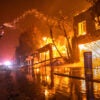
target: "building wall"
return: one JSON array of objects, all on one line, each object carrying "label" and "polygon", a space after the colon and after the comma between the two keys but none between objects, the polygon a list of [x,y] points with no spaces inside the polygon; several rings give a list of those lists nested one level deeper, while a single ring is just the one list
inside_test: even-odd
[{"label": "building wall", "polygon": [[94,22],[93,18],[91,14],[91,10],[90,9],[85,12],[83,12],[78,15],[74,17],[74,24],[73,25],[74,29],[74,33],[77,38],[78,36],[78,23],[84,21],[85,19],[86,23],[86,32],[87,34],[85,35],[89,35],[90,33],[90,35],[94,34],[95,30],[95,20]]},{"label": "building wall", "polygon": [[[75,16],[74,19],[73,28],[74,32],[74,36],[72,40],[72,45],[73,53],[73,57],[76,63],[76,61],[79,61],[79,49],[78,45],[81,44],[83,44],[91,42],[98,40],[100,40],[100,29],[96,30],[95,25],[95,20],[94,19],[95,15],[93,15],[92,9],[93,11],[92,7],[90,8],[86,11],[81,13],[80,14]],[[79,35],[78,30],[78,24],[83,21],[86,21],[86,34],[84,35]]]}]

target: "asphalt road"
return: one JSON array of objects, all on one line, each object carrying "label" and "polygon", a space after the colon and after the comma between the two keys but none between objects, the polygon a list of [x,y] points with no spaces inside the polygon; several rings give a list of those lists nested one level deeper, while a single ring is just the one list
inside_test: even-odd
[{"label": "asphalt road", "polygon": [[41,89],[41,86],[38,86],[40,85],[34,82],[29,82],[26,78],[25,73],[22,72],[18,70],[6,70],[4,71],[0,71],[0,100],[45,100],[44,94],[43,93]]}]

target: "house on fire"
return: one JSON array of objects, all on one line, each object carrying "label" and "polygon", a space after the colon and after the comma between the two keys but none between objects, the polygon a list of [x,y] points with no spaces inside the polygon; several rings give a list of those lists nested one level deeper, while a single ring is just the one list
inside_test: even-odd
[{"label": "house on fire", "polygon": [[100,0],[97,1],[99,2],[97,2],[91,7],[87,10],[75,16],[74,17],[73,29],[74,31],[74,36],[72,40],[72,44],[73,56],[74,62],[81,60],[82,56],[82,53],[85,51],[92,51],[93,57],[94,58],[100,58]]},{"label": "house on fire", "polygon": [[[70,61],[74,63],[75,62],[83,61],[83,52],[86,51],[92,51],[93,57],[95,61],[95,59],[97,60],[98,58],[100,63],[100,8],[99,10],[100,6],[100,0],[97,1],[99,2],[97,2],[91,7],[87,10],[75,16],[74,17],[73,28],[74,34],[71,41],[72,41],[71,44],[72,42],[71,47],[72,47],[71,49],[71,53],[70,51],[71,58],[69,58],[69,63]],[[39,59],[36,60],[36,61],[40,59],[40,57],[45,59],[47,59],[47,56],[46,55],[48,51],[49,59],[53,58],[53,53],[52,49],[53,45],[49,44],[37,50],[36,54],[35,55],[37,54],[39,58]],[[41,55],[43,52],[44,57]],[[37,56],[33,57],[36,58],[36,57]]]}]

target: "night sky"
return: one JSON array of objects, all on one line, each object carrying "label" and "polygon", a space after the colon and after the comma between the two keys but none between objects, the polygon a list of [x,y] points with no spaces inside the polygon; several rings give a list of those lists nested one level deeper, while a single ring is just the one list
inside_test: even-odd
[{"label": "night sky", "polygon": [[[15,19],[20,16],[26,11],[30,9],[34,8],[46,15],[53,16],[57,16],[58,12],[61,11],[64,15],[68,15],[73,14],[77,12],[81,12],[81,10],[83,10],[89,7],[89,3],[86,2],[86,0],[0,0],[0,25],[2,25],[2,24],[7,22],[11,22]],[[14,55],[14,51],[17,44],[18,46],[18,36],[19,38],[18,30],[11,29],[7,28],[6,30],[5,28],[5,33],[2,39],[0,39],[0,61],[8,60],[13,58]]]}]

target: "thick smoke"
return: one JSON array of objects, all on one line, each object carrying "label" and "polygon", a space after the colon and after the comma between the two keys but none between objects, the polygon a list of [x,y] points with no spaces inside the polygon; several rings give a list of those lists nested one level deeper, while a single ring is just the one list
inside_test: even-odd
[{"label": "thick smoke", "polygon": [[47,16],[40,12],[35,9],[31,9],[31,10],[26,11],[20,16],[14,19],[12,22],[2,24],[6,27],[13,28],[15,28],[17,23],[18,23],[28,15],[35,15],[33,16],[39,20],[41,20],[50,24],[57,24],[57,22],[55,18],[52,18]]}]

